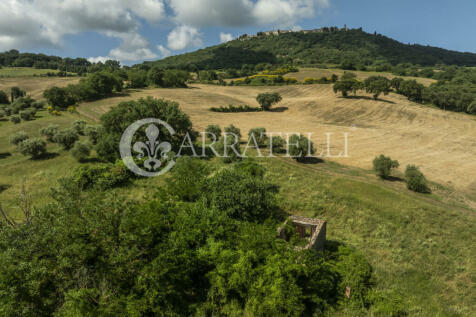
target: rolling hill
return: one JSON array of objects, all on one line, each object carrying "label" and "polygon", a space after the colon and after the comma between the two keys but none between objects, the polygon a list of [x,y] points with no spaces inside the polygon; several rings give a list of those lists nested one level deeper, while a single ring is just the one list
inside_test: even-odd
[{"label": "rolling hill", "polygon": [[268,34],[260,32],[257,36],[244,35],[235,40],[189,53],[170,57],[155,62],[146,62],[146,64],[169,68],[211,69],[240,68],[245,64],[257,64],[261,63],[282,64],[286,63],[309,64],[327,63],[332,64],[340,64],[349,59],[357,64],[368,65],[386,63],[394,64],[407,63],[429,66],[440,64],[467,66],[476,66],[476,54],[452,51],[428,46],[404,44],[383,35],[366,33],[361,29],[349,29],[323,28],[322,30],[278,33],[279,35]]}]

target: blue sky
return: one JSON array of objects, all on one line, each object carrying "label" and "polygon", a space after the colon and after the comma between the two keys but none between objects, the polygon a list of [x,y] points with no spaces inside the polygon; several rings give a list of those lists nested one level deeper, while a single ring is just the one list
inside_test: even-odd
[{"label": "blue sky", "polygon": [[476,1],[466,0],[445,1],[441,0],[242,0],[137,0],[133,2],[125,0],[64,0],[61,4],[48,0],[12,0],[0,2],[0,50],[14,49],[73,57],[85,57],[93,60],[118,59],[127,64],[157,59],[173,54],[177,54],[216,44],[244,33],[255,33],[262,30],[295,28],[310,29],[325,26],[347,26],[353,28],[361,27],[368,32],[377,32],[405,43],[415,43],[441,47],[454,50],[476,52]]}]

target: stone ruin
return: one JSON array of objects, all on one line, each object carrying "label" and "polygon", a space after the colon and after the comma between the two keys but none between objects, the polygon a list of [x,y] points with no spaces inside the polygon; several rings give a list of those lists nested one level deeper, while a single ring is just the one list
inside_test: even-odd
[{"label": "stone ruin", "polygon": [[278,237],[288,242],[289,238],[286,236],[285,227],[290,221],[295,227],[300,238],[309,239],[309,243],[303,249],[313,249],[319,252],[324,250],[326,238],[326,221],[314,218],[309,218],[298,216],[290,216],[286,221],[283,226],[278,229]]}]

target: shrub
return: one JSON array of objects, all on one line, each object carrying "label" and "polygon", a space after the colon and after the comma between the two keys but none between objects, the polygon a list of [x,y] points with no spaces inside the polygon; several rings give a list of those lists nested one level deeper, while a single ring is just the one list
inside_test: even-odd
[{"label": "shrub", "polygon": [[21,111],[19,114],[21,119],[25,121],[29,121],[33,119],[34,117],[34,115],[32,115],[32,112],[28,110],[24,110],[26,111]]},{"label": "shrub", "polygon": [[278,93],[260,93],[256,98],[257,101],[260,105],[264,111],[269,111],[272,105],[279,103],[282,99],[281,95]]},{"label": "shrub", "polygon": [[1,108],[4,113],[6,116],[10,116],[12,114],[12,110],[11,107],[5,106]]},{"label": "shrub", "polygon": [[250,129],[248,135],[249,139],[253,137],[254,137],[259,148],[260,147],[265,147],[267,142],[268,138],[266,135],[266,129],[264,128],[252,128],[254,129]]},{"label": "shrub", "polygon": [[76,141],[71,151],[71,155],[79,162],[83,162],[88,159],[91,150],[90,146],[86,144],[79,141]]},{"label": "shrub", "polygon": [[213,134],[216,138],[217,141],[221,136],[221,129],[219,125],[208,125],[205,131],[207,133],[207,137],[210,139],[214,139],[212,138]]},{"label": "shrub", "polygon": [[8,104],[10,103],[9,100],[8,96],[4,91],[0,91],[0,104]]},{"label": "shrub", "polygon": [[46,153],[46,142],[38,138],[34,138],[32,139],[27,139],[18,144],[18,148],[21,153],[26,156],[30,156],[34,159],[39,157],[45,153]]},{"label": "shrub", "polygon": [[31,106],[36,109],[39,110],[45,109],[44,108],[46,104],[44,101],[36,101],[34,102],[33,102]]},{"label": "shrub", "polygon": [[373,162],[373,168],[377,175],[382,178],[385,179],[389,178],[391,173],[391,170],[399,167],[399,162],[383,155],[379,155],[381,156],[375,158]]},{"label": "shrub", "polygon": [[97,156],[100,160],[109,162],[113,162],[119,158],[119,150],[118,145],[120,141],[120,137],[112,134],[104,133],[98,139],[95,148]]},{"label": "shrub", "polygon": [[257,107],[252,107],[248,105],[243,105],[235,106],[230,104],[226,107],[211,107],[209,110],[213,112],[231,113],[246,112],[257,112],[262,111],[262,109]]},{"label": "shrub", "polygon": [[86,123],[84,120],[77,120],[72,123],[72,129],[79,135],[85,135],[85,131]]},{"label": "shrub", "polygon": [[11,90],[11,100],[12,104],[15,100],[15,99],[23,97],[26,95],[26,92],[18,87],[12,87]]},{"label": "shrub", "polygon": [[23,131],[19,131],[10,137],[10,143],[14,145],[17,145],[23,141],[29,139],[28,135]]},{"label": "shrub", "polygon": [[270,136],[272,137],[268,138],[268,146],[270,149],[271,153],[282,153],[286,151],[285,146],[285,141],[282,137],[278,136]]},{"label": "shrub", "polygon": [[10,121],[15,124],[17,124],[21,122],[21,120],[19,116],[13,116],[13,115],[10,117]]},{"label": "shrub", "polygon": [[304,136],[294,134],[288,139],[289,145],[289,155],[295,159],[299,162],[302,162],[306,160],[306,157],[309,157],[315,153],[314,145],[311,141]]},{"label": "shrub", "polygon": [[96,145],[100,135],[102,127],[98,125],[95,126],[91,125],[86,125],[85,129],[84,129],[86,137],[87,135],[89,139],[89,141],[92,143],[90,144]]},{"label": "shrub", "polygon": [[97,189],[104,190],[116,187],[127,183],[131,176],[127,168],[122,161],[118,161],[114,164],[96,164],[92,166],[90,165],[81,166],[74,169],[72,173],[72,181],[78,185],[82,189]]},{"label": "shrub", "polygon": [[59,131],[59,127],[56,125],[49,125],[48,127],[40,129],[40,135],[46,136],[48,142],[54,142],[54,137],[58,132]]},{"label": "shrub", "polygon": [[202,194],[204,182],[209,172],[207,165],[198,159],[185,156],[177,159],[176,164],[172,170],[172,177],[167,183],[168,192],[179,198],[180,200],[189,202],[196,201]]},{"label": "shrub", "polygon": [[223,162],[228,164],[237,161],[241,160],[241,149],[239,143],[236,139],[236,135],[225,133],[225,136],[221,138],[214,146],[215,149],[220,156]]},{"label": "shrub", "polygon": [[71,129],[64,129],[66,130],[61,130],[56,133],[54,137],[54,141],[59,144],[64,148],[62,149],[68,150],[72,148],[74,146],[75,142],[79,140],[79,137],[75,130]]},{"label": "shrub", "polygon": [[225,169],[219,172],[207,180],[205,193],[209,205],[216,208],[224,213],[228,216],[233,218],[252,222],[257,221],[262,221],[275,216],[276,207],[274,194],[270,190],[270,186],[261,179],[238,172],[239,171]]},{"label": "shrub", "polygon": [[236,127],[232,124],[230,126],[226,127],[225,128],[225,133],[226,133],[230,134],[235,135],[239,138],[241,138],[241,133],[240,129]]},{"label": "shrub", "polygon": [[24,110],[32,107],[32,106],[35,101],[35,100],[30,97],[23,97],[16,99],[14,103],[13,102],[11,106],[13,114],[17,114],[22,110]]},{"label": "shrub", "polygon": [[373,99],[377,100],[380,94],[388,95],[388,94],[391,90],[391,83],[386,77],[380,76],[372,76],[367,78],[364,82],[365,88],[367,93],[369,93],[373,94]]},{"label": "shrub", "polygon": [[428,187],[426,178],[425,177],[421,172],[417,166],[413,165],[407,165],[405,173],[405,177],[407,181],[407,188],[410,190],[421,193],[429,193],[430,191],[429,187]]}]

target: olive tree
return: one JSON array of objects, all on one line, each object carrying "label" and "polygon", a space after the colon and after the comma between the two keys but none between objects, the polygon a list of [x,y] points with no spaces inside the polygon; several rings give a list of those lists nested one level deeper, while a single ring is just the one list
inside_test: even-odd
[{"label": "olive tree", "polygon": [[390,177],[392,169],[398,168],[400,166],[398,161],[394,160],[393,160],[389,157],[387,157],[382,154],[378,157],[375,158],[373,162],[373,168],[377,175],[383,179],[387,179]]},{"label": "olive tree", "polygon": [[309,139],[304,136],[295,134],[290,136],[288,140],[288,154],[299,162],[305,161],[306,157],[309,157],[315,153],[314,145]]},{"label": "olive tree", "polygon": [[429,187],[428,187],[426,178],[425,177],[421,172],[417,166],[413,165],[408,165],[405,172],[405,176],[407,183],[407,188],[410,190],[421,193],[429,193],[430,191]]},{"label": "olive tree", "polygon": [[282,96],[278,93],[260,93],[256,98],[257,101],[260,105],[263,111],[269,111],[273,105],[274,105],[282,101]]},{"label": "olive tree", "polygon": [[61,130],[56,133],[54,137],[54,141],[59,144],[64,148],[62,149],[68,150],[72,148],[75,143],[75,142],[79,140],[79,137],[75,130],[71,129],[64,129],[66,130]]},{"label": "olive tree", "polygon": [[29,139],[29,136],[24,131],[20,131],[14,134],[10,137],[10,143],[14,145],[17,145],[25,140]]},{"label": "olive tree", "polygon": [[23,141],[18,144],[18,148],[21,153],[26,156],[30,156],[34,159],[41,157],[45,152],[46,154],[46,142],[39,138],[33,138],[31,139],[27,139]]}]

